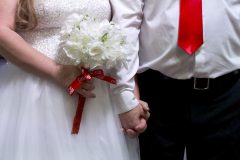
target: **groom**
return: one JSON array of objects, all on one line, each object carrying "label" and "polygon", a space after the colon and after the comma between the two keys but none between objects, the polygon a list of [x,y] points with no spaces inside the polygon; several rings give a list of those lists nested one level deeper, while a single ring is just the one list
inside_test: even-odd
[{"label": "groom", "polygon": [[[240,9],[239,0],[111,0],[113,8],[113,19],[118,22],[125,28],[129,30],[128,35],[134,46],[134,51],[131,57],[131,69],[127,75],[133,75],[138,72],[139,74],[138,79],[141,96],[142,99],[148,103],[151,110],[151,116],[148,121],[148,128],[140,137],[141,159],[146,160],[158,159],[161,160],[183,160],[185,146],[188,160],[240,160],[240,57]],[[141,43],[139,48],[138,41]]]}]

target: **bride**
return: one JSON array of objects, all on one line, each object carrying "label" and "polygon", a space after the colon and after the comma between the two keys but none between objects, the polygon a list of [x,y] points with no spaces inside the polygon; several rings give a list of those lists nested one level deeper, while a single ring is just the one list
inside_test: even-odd
[{"label": "bride", "polygon": [[[57,57],[57,50],[59,42],[59,32],[64,21],[71,13],[76,12],[82,14],[87,14],[95,17],[99,20],[110,19],[111,15],[111,7],[108,0],[36,0],[34,3],[33,0],[0,0],[0,53],[8,62],[0,67],[0,160],[115,160],[139,160],[139,148],[137,138],[129,138],[125,136],[121,128],[125,128],[125,133],[135,135],[142,131],[135,130],[139,124],[146,128],[146,120],[149,115],[146,111],[144,102],[139,101],[130,94],[124,97],[133,99],[132,105],[126,106],[122,105],[125,99],[120,98],[119,104],[112,99],[120,97],[123,92],[122,86],[118,86],[113,89],[119,93],[113,97],[111,88],[107,83],[96,79],[92,82],[85,83],[77,92],[87,98],[83,113],[80,132],[76,135],[71,134],[72,121],[75,113],[78,99],[78,95],[69,96],[66,90],[67,86],[78,76],[81,74],[79,69],[71,65],[60,65],[53,60]],[[63,57],[59,60],[64,62],[68,60]],[[129,90],[133,93],[133,88]],[[119,119],[118,113],[121,113]]]}]

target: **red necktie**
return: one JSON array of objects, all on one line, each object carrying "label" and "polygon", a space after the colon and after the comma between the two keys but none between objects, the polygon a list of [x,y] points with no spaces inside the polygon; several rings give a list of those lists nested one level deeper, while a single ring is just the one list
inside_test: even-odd
[{"label": "red necktie", "polygon": [[189,54],[192,55],[203,43],[203,31],[202,12],[202,0],[180,0],[180,12],[178,40],[178,45],[183,49]]}]

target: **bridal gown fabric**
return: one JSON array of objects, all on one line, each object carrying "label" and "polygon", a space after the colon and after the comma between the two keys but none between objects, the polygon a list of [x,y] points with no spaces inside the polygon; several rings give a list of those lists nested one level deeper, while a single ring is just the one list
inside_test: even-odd
[{"label": "bridal gown fabric", "polygon": [[[24,71],[15,66],[10,63],[0,65],[0,160],[138,160],[139,158],[137,139],[131,139],[124,136],[122,132],[118,116],[114,110],[116,107],[111,100],[109,90],[109,86],[106,82],[95,79],[95,92],[97,97],[93,99],[87,99],[84,110],[79,134],[75,135],[71,134],[72,123],[76,109],[78,98],[77,96],[69,96],[66,90],[60,87],[50,80],[42,77],[40,78]],[[31,31],[19,33],[25,40],[42,53],[53,59],[58,58],[62,63],[69,61],[63,57],[57,55],[59,32],[64,20],[72,13],[76,12],[96,17],[99,21],[110,17],[110,5],[108,0],[35,0],[35,7],[38,19],[38,27]]]}]

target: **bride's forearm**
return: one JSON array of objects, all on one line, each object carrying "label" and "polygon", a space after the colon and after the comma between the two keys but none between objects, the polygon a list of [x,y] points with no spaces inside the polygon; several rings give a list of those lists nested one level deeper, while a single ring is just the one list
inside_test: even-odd
[{"label": "bride's forearm", "polygon": [[40,75],[49,76],[47,77],[55,78],[57,75],[59,71],[61,66],[56,63],[52,60],[46,56],[40,53],[23,40],[16,32],[7,27],[0,26],[0,47],[4,49],[6,52],[1,53],[3,57],[4,57],[11,62],[24,69],[35,74]]},{"label": "bride's forearm", "polygon": [[134,94],[138,100],[139,98],[140,100],[140,93],[138,83],[137,76],[135,75],[134,79],[135,81]]}]

